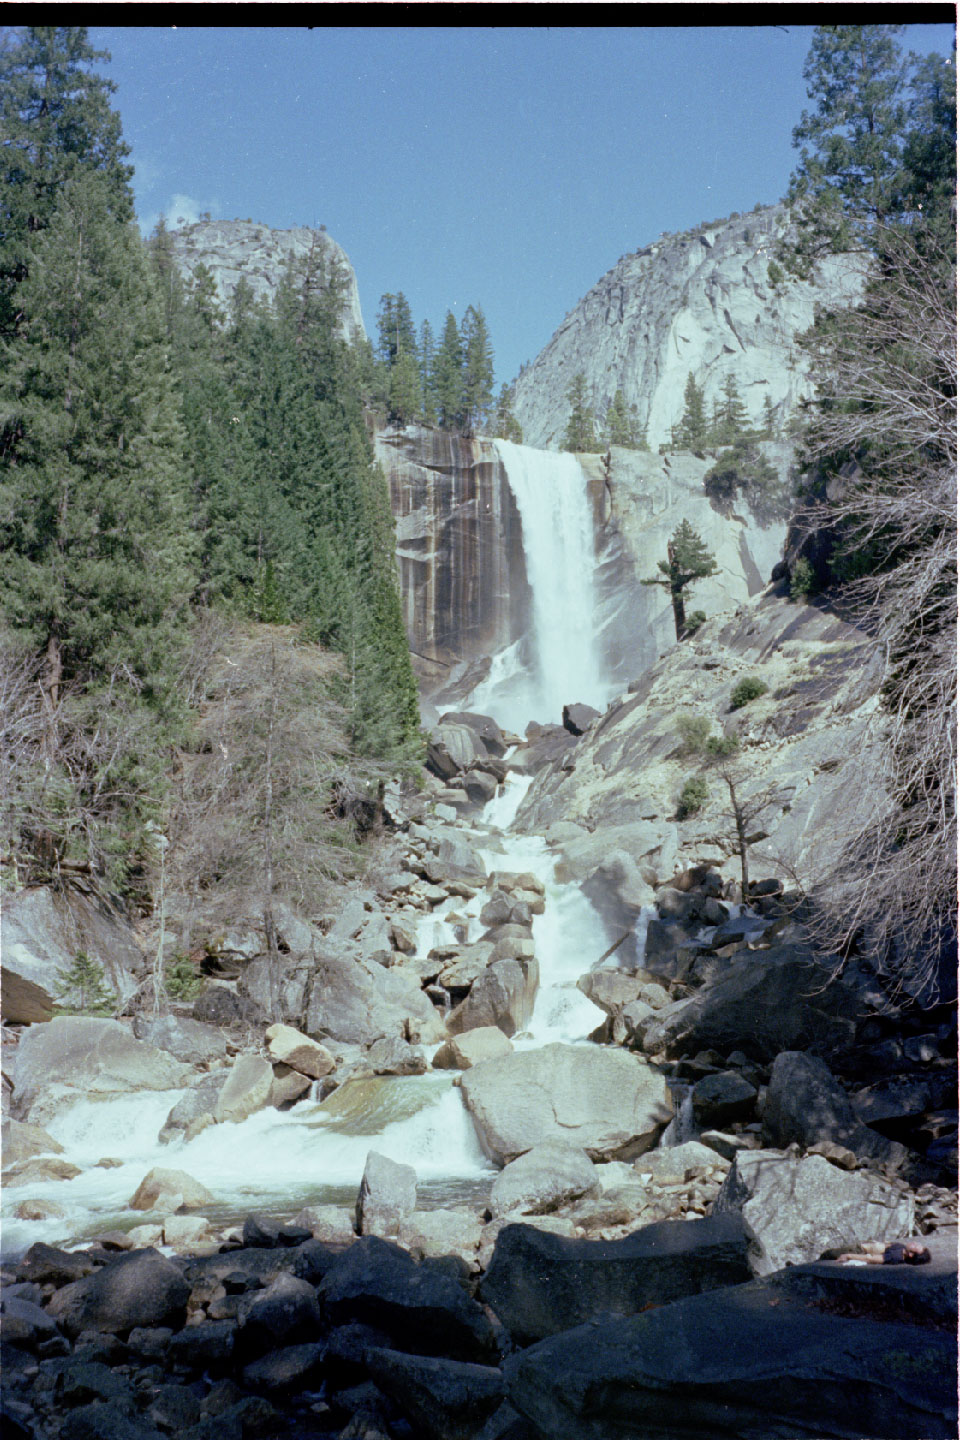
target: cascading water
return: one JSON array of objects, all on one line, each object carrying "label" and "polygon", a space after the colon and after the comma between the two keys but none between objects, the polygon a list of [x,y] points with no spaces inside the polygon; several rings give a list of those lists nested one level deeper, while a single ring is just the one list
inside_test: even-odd
[{"label": "cascading water", "polygon": [[[289,1216],[308,1203],[352,1204],[371,1148],[415,1166],[421,1205],[476,1200],[489,1186],[495,1171],[481,1152],[472,1123],[449,1072],[429,1072],[421,1077],[369,1077],[347,1082],[326,1101],[304,1100],[285,1113],[264,1109],[240,1124],[210,1125],[191,1140],[161,1146],[156,1137],[180,1091],[79,1100],[50,1123],[50,1131],[84,1173],[71,1180],[32,1182],[29,1197],[53,1204],[51,1219],[34,1221],[16,1218],[16,1190],[5,1195],[4,1249],[21,1249],[34,1240],[61,1241],[148,1219],[127,1210],[128,1200],[150,1167],[182,1168],[213,1191],[217,1204],[205,1208],[214,1224],[227,1223],[258,1207]],[[560,721],[563,704],[580,701],[602,708],[609,696],[594,640],[593,526],[584,473],[572,455],[543,452],[496,441],[522,521],[527,572],[533,595],[532,631],[494,659],[490,679],[472,696],[467,708],[493,714],[503,724],[522,732],[529,720]],[[509,834],[530,779],[513,775],[479,818],[477,837],[488,870],[533,872],[545,886],[545,909],[532,926],[541,979],[530,1025],[513,1039],[515,1049],[532,1049],[552,1041],[583,1044],[605,1015],[578,990],[576,981],[594,966],[608,943],[600,919],[578,887],[556,882],[553,858],[541,837]],[[452,900],[423,918],[418,949],[423,957],[436,945],[474,941],[484,928],[478,917],[487,896],[482,892],[470,901]],[[454,909],[460,917],[456,927],[446,918]]]},{"label": "cascading water", "polygon": [[522,733],[529,720],[559,723],[565,703],[583,702],[602,710],[610,695],[610,686],[604,679],[596,640],[594,574],[596,566],[593,517],[584,473],[575,455],[537,450],[500,439],[494,441],[520,516],[527,577],[532,595],[532,620],[530,634],[493,658],[490,675],[473,693],[466,708],[496,715],[501,724]]}]

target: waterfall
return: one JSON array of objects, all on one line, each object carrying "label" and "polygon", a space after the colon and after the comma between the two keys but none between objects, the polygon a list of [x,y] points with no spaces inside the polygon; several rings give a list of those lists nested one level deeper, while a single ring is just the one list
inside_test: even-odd
[{"label": "waterfall", "polygon": [[494,658],[490,676],[471,696],[466,708],[495,714],[502,724],[522,734],[529,720],[559,723],[565,703],[584,702],[602,710],[609,696],[609,685],[605,682],[595,639],[595,557],[593,517],[584,473],[575,455],[537,450],[500,439],[494,441],[520,516],[527,577],[532,594],[532,622],[528,636]]}]

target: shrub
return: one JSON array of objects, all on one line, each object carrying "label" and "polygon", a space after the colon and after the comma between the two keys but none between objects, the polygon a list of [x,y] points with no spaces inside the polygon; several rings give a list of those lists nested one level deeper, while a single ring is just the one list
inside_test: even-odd
[{"label": "shrub", "polygon": [[707,616],[705,612],[701,610],[695,610],[687,617],[684,632],[685,637],[689,638],[694,635],[707,620]]},{"label": "shrub", "polygon": [[816,577],[814,569],[810,561],[804,557],[800,557],[793,566],[790,577],[790,598],[795,601],[804,600],[816,590]]},{"label": "shrub", "polygon": [[179,952],[173,958],[166,970],[164,978],[164,988],[170,999],[186,1002],[195,999],[204,989],[205,982],[188,957]]},{"label": "shrub", "polygon": [[680,738],[682,755],[700,755],[704,753],[709,742],[711,723],[708,717],[685,713],[677,717],[677,728]]},{"label": "shrub", "polygon": [[775,260],[771,260],[768,265],[767,272],[768,279],[770,284],[775,290],[782,286],[786,279],[785,271],[782,268]]},{"label": "shrub", "polygon": [[734,688],[731,694],[731,709],[735,710],[743,707],[769,691],[766,683],[756,677],[744,677]]},{"label": "shrub", "polygon": [[739,736],[733,735],[711,736],[707,739],[705,749],[706,754],[713,759],[720,760],[729,758],[739,750]]},{"label": "shrub", "polygon": [[115,996],[105,981],[103,965],[89,957],[84,951],[77,953],[72,966],[58,969],[57,998],[61,1003],[56,1006],[56,1013],[63,1014],[112,1015],[116,1008]]},{"label": "shrub", "polygon": [[679,797],[676,815],[677,820],[683,820],[699,812],[707,798],[709,790],[707,782],[703,776],[692,776],[685,782]]}]

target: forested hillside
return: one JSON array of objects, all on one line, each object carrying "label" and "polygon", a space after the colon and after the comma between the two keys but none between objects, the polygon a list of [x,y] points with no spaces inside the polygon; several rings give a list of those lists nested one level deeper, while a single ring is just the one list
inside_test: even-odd
[{"label": "forested hillside", "polygon": [[82,28],[35,27],[13,34],[0,58],[0,100],[5,141],[0,176],[0,453],[2,457],[0,621],[3,744],[2,861],[22,880],[69,870],[90,875],[115,895],[150,895],[171,821],[170,775],[177,757],[200,744],[196,724],[217,655],[251,621],[279,627],[259,663],[274,667],[251,746],[267,759],[267,778],[246,821],[265,834],[280,803],[269,764],[291,647],[330,647],[340,661],[318,667],[302,703],[324,708],[322,728],[336,721],[349,741],[319,775],[327,790],[366,784],[380,762],[408,759],[418,743],[417,697],[398,602],[389,497],[365,428],[358,358],[340,336],[341,278],[319,253],[291,266],[269,309],[241,286],[223,315],[202,266],[184,286],[170,258],[169,236],[161,228],[146,246],[135,229],[126,144],[110,100],[112,85],[95,71],[108,57],[92,49]]}]

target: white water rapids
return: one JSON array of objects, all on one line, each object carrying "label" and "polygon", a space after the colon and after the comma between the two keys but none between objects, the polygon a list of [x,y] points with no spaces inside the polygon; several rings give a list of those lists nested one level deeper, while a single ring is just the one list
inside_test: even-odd
[{"label": "white water rapids", "polygon": [[[321,1105],[307,1099],[286,1112],[263,1110],[241,1123],[210,1125],[192,1140],[159,1145],[157,1135],[183,1091],[80,1099],[48,1125],[50,1133],[65,1147],[62,1158],[83,1167],[77,1178],[5,1188],[3,1250],[14,1253],[37,1239],[61,1242],[149,1220],[128,1210],[128,1201],[148,1170],[155,1166],[184,1170],[211,1190],[218,1202],[203,1212],[218,1225],[256,1209],[291,1217],[306,1203],[354,1204],[367,1155],[371,1148],[416,1168],[420,1205],[480,1202],[496,1172],[483,1153],[450,1071],[415,1077],[387,1077],[347,1084]],[[593,641],[593,529],[584,475],[576,459],[497,442],[521,514],[528,574],[534,595],[532,636],[495,659],[486,695],[476,692],[469,705],[521,731],[530,719],[559,721],[564,703],[582,701],[602,707],[608,695]],[[489,871],[532,872],[545,884],[545,911],[532,922],[540,984],[529,1029],[511,1038],[516,1049],[532,1049],[552,1041],[582,1044],[605,1017],[577,988],[576,981],[595,965],[609,942],[598,916],[577,885],[559,885],[554,876],[554,859],[542,838],[510,831],[530,779],[509,774],[502,792],[483,810],[473,838]],[[455,937],[448,912],[467,916],[467,944],[485,928],[477,917],[490,895],[482,890],[473,900],[453,899],[422,919],[419,953]],[[16,1218],[14,1212],[26,1197],[61,1206],[63,1216],[38,1222]]]}]

